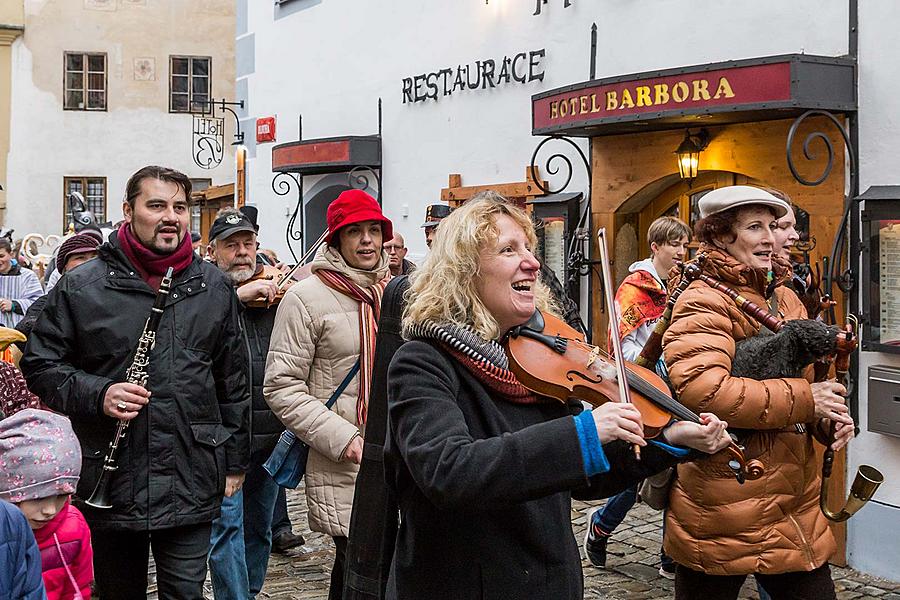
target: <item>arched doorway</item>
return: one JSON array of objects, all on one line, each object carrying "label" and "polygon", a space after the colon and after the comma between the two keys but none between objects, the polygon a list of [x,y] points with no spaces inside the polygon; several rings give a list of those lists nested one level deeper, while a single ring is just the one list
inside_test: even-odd
[{"label": "arched doorway", "polygon": [[[664,216],[676,217],[686,223],[692,231],[699,218],[699,200],[707,193],[717,188],[734,185],[750,185],[767,188],[774,188],[764,182],[742,174],[726,171],[709,171],[701,173],[692,183],[671,176],[667,176],[649,184],[625,201],[616,212],[617,223],[621,223],[617,233],[615,252],[616,259],[615,274],[617,284],[628,274],[628,264],[647,257],[649,251],[646,240],[649,227],[654,220]],[[692,253],[700,245],[692,239],[690,246]]]}]

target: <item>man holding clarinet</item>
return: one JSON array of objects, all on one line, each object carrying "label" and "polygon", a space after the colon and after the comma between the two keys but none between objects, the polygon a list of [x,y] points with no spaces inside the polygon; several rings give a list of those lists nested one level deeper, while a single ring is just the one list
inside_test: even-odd
[{"label": "man holding clarinet", "polygon": [[[51,292],[47,304],[30,337],[21,365],[30,388],[51,408],[69,416],[82,446],[83,464],[77,497],[90,502],[80,505],[92,530],[96,589],[101,599],[146,599],[149,549],[153,550],[160,599],[202,600],[211,523],[219,514],[221,499],[239,491],[249,462],[249,397],[246,349],[240,333],[239,306],[231,284],[217,268],[193,254],[189,232],[191,182],[182,172],[150,165],[137,171],[127,183],[123,225],[100,247],[98,258],[67,274]],[[164,297],[153,344],[148,353],[136,352],[156,298]],[[127,369],[145,360],[146,385],[128,382]],[[126,422],[128,432],[119,439],[113,456],[107,457],[118,424]],[[170,268],[173,274],[170,289],[160,285]],[[100,499],[94,489],[104,488]]]}]

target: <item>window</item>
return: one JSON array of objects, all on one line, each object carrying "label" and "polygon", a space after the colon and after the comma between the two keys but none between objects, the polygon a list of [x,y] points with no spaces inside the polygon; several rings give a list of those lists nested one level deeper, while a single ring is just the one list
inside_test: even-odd
[{"label": "window", "polygon": [[207,57],[197,57],[171,56],[170,61],[170,112],[199,112],[209,109],[205,103],[209,100],[211,87],[210,74],[211,59]]},{"label": "window", "polygon": [[67,231],[72,220],[72,213],[66,196],[72,192],[78,192],[84,197],[88,208],[94,215],[98,223],[106,222],[106,177],[64,177],[64,231]]},{"label": "window", "polygon": [[68,51],[65,55],[64,98],[64,110],[95,110],[104,111],[107,107],[107,89],[106,54],[74,53]]}]

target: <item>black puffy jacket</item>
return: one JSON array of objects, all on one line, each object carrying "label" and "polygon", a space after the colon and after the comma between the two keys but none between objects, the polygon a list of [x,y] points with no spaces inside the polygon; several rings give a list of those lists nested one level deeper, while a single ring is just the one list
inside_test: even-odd
[{"label": "black puffy jacket", "polygon": [[[150,356],[148,388],[152,393],[149,404],[132,420],[118,453],[118,468],[110,479],[111,510],[96,510],[85,506],[83,511],[92,528],[151,530],[213,521],[218,516],[227,473],[245,473],[250,461],[250,399],[247,381],[247,350],[241,334],[238,300],[230,283],[216,267],[195,257],[190,266],[175,277]],[[86,499],[93,489],[117,421],[102,413],[102,399],[110,384],[125,381],[125,372],[131,362],[155,295],[124,256],[114,232],[100,249],[98,258],[65,275],[49,294],[47,305],[30,336],[21,365],[31,390],[53,409],[69,416],[82,447],[83,459],[78,496]]]},{"label": "black puffy jacket", "polygon": [[252,438],[251,445],[252,453],[251,460],[252,464],[262,464],[272,452],[281,433],[285,428],[266,402],[263,393],[263,386],[266,360],[275,319],[276,307],[267,308],[245,308],[242,318],[249,355],[251,393],[252,403]]}]

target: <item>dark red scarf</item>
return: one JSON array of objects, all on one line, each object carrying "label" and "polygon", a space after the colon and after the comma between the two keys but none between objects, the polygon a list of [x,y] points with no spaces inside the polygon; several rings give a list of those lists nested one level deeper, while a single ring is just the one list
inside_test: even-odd
[{"label": "dark red scarf", "polygon": [[147,248],[134,236],[129,224],[125,223],[118,230],[117,236],[120,246],[128,259],[135,267],[141,276],[154,290],[158,290],[162,278],[169,267],[173,268],[175,276],[183,271],[191,264],[194,255],[190,235],[186,233],[180,244],[173,253],[165,255],[157,253]]}]

